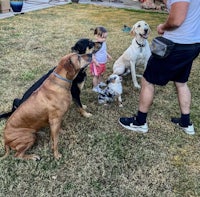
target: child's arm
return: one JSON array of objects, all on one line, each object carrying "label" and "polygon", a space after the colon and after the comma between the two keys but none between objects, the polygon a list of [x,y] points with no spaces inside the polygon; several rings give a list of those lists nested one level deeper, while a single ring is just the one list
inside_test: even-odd
[{"label": "child's arm", "polygon": [[109,60],[112,60],[112,56],[108,53],[107,52],[107,56]]},{"label": "child's arm", "polygon": [[96,59],[94,53],[92,57],[92,62],[97,66],[99,66],[99,64]]}]

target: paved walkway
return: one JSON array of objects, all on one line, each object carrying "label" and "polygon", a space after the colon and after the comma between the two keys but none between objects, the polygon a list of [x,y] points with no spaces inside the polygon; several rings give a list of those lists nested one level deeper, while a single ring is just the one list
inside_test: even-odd
[{"label": "paved walkway", "polygon": [[102,6],[112,7],[121,8],[137,9],[141,9],[140,4],[137,0],[114,0],[116,1],[112,0],[103,0],[102,2],[98,1],[84,0],[80,0],[80,3],[85,4],[94,4]]},{"label": "paved walkway", "polygon": [[[36,10],[38,10],[55,6],[67,4],[72,1],[68,0],[53,0],[49,2],[49,0],[26,0],[28,1],[24,1],[23,8],[21,13],[24,13]],[[111,0],[101,2],[99,1],[84,0],[80,0],[79,3],[84,4],[94,4],[102,6],[114,7],[121,8],[140,9],[140,4],[138,1],[132,0],[124,0],[123,3],[112,2]],[[8,13],[0,13],[0,19],[11,17],[15,15],[17,13],[13,13],[12,11]]]},{"label": "paved walkway", "polygon": [[[22,11],[21,13],[24,13],[36,10],[38,10],[51,7],[59,5],[67,4],[69,2],[63,1],[56,1],[54,0],[50,2],[47,0],[27,0],[29,1],[24,1]],[[11,11],[12,12],[6,13],[1,13],[0,15],[0,19],[11,17],[15,15],[17,13],[15,13]],[[19,12],[18,14],[20,14]]]}]

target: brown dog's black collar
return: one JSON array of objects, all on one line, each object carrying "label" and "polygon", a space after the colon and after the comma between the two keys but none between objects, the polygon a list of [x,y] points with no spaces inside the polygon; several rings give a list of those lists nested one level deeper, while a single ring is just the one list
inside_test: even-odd
[{"label": "brown dog's black collar", "polygon": [[67,91],[71,91],[71,84],[70,87],[67,87],[63,85],[62,85],[51,79],[49,79],[50,81],[58,86],[67,90]]}]

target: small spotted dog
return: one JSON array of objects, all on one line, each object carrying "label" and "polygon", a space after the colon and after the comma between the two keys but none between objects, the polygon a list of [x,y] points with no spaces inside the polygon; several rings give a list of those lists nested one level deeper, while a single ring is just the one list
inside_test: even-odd
[{"label": "small spotted dog", "polygon": [[106,82],[107,86],[103,89],[101,93],[98,94],[98,103],[101,104],[105,104],[113,102],[115,100],[119,101],[118,102],[119,107],[123,107],[122,102],[121,96],[122,92],[122,77],[115,74],[113,74],[109,76]]}]

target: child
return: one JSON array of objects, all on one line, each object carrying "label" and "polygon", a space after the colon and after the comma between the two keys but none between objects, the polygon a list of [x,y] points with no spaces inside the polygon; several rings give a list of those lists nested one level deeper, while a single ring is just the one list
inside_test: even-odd
[{"label": "child", "polygon": [[96,27],[94,31],[94,35],[96,39],[97,42],[101,42],[102,44],[101,48],[93,55],[93,60],[91,64],[90,65],[90,71],[93,76],[93,89],[91,89],[95,92],[101,93],[101,86],[106,86],[105,82],[104,84],[103,81],[103,74],[106,70],[106,67],[107,59],[112,59],[112,58],[107,52],[106,37],[107,39],[107,31],[104,27],[100,26],[101,27]]}]

